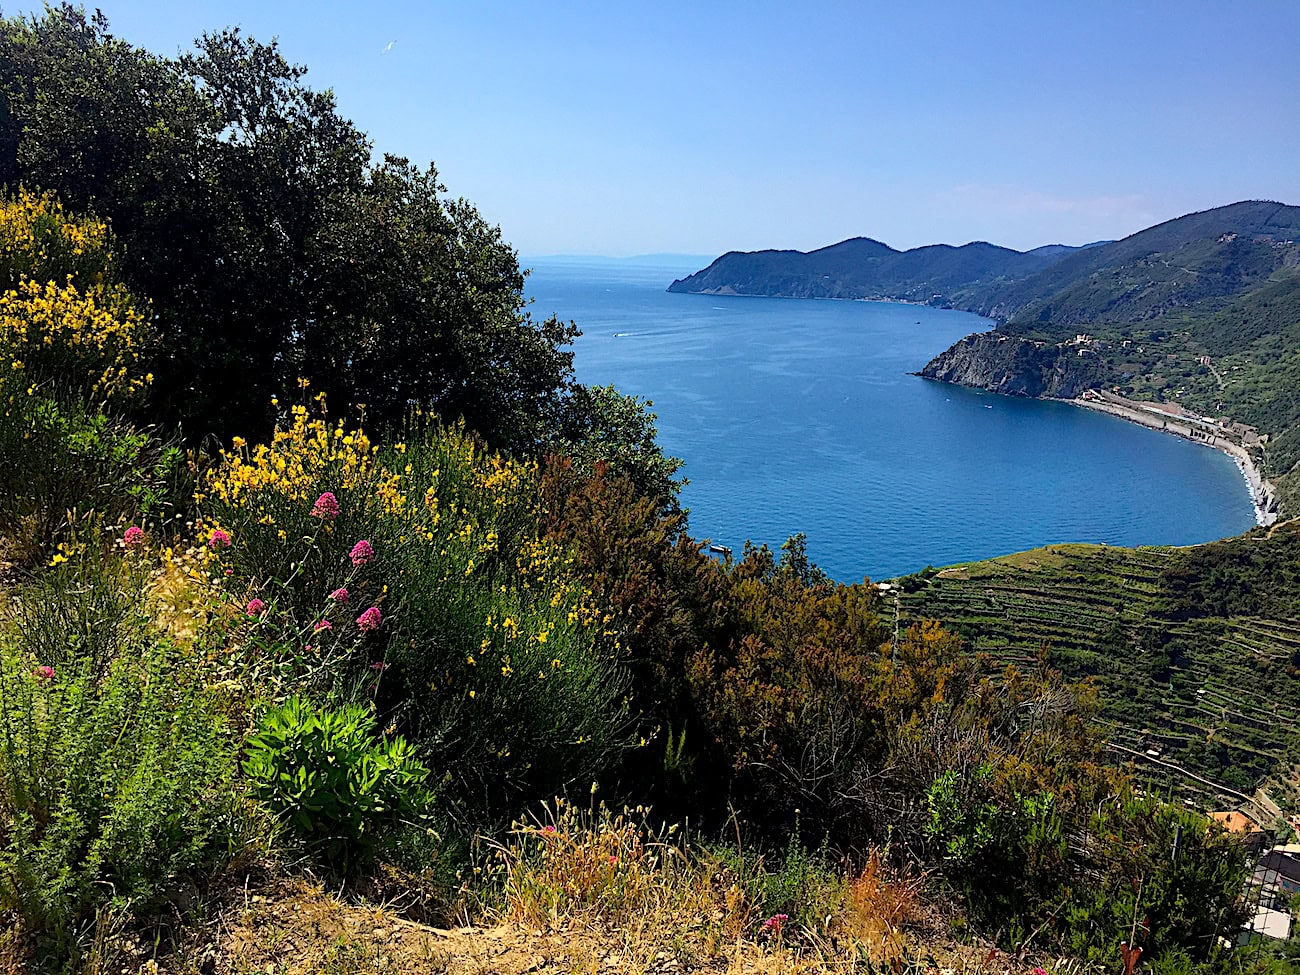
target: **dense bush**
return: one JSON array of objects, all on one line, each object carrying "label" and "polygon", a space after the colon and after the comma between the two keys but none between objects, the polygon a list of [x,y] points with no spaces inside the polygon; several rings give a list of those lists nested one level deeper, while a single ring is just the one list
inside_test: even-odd
[{"label": "dense bush", "polygon": [[247,745],[242,767],[256,795],[290,826],[326,864],[343,872],[364,862],[390,833],[404,822],[412,824],[426,813],[430,797],[425,788],[428,772],[402,737],[380,738],[373,710],[361,705],[318,709],[296,696],[266,713]]},{"label": "dense bush", "polygon": [[1075,884],[1056,924],[1063,948],[1075,955],[1117,964],[1119,933],[1132,933],[1149,958],[1185,955],[1197,964],[1223,957],[1219,939],[1233,941],[1247,915],[1241,893],[1250,869],[1238,839],[1210,822],[1205,816],[1123,790],[1098,806],[1091,821],[1081,832],[1083,851],[1071,866],[1088,881]]},{"label": "dense bush", "polygon": [[[0,911],[14,910],[28,928],[71,944],[105,907],[146,914],[180,891],[193,871],[211,860],[232,806],[233,747],[220,710],[193,659],[150,633],[141,615],[142,603],[124,604],[120,592],[138,581],[121,557],[88,549],[49,571],[52,581],[23,590],[21,624],[5,630],[0,647]],[[80,608],[69,608],[69,595],[76,593]]]},{"label": "dense bush", "polygon": [[0,412],[0,527],[18,558],[28,562],[43,553],[68,531],[67,512],[96,513],[111,519],[166,513],[182,460],[180,452],[123,419],[123,411],[138,403],[151,378],[143,369],[142,360],[152,340],[146,314],[120,285],[115,284],[111,238],[103,222],[69,216],[52,198],[21,192],[0,202]]},{"label": "dense bush", "polygon": [[297,406],[270,444],[228,452],[209,478],[202,502],[205,535],[240,607],[258,599],[252,634],[280,652],[339,660],[330,672],[336,688],[363,685],[383,715],[410,736],[429,765],[449,773],[471,806],[498,809],[521,794],[541,797],[602,772],[628,743],[626,684],[614,635],[573,570],[569,549],[540,532],[536,467],[487,452],[461,429],[428,422],[411,426],[406,441],[379,449],[360,431],[328,426]]}]

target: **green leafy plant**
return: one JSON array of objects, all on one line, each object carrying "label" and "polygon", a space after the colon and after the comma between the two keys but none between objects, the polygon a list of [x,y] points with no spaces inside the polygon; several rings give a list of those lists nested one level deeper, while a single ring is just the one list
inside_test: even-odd
[{"label": "green leafy plant", "polygon": [[303,657],[273,691],[351,699],[356,690],[369,691],[384,726],[394,724],[418,748],[421,757],[455,782],[467,801],[500,815],[515,797],[541,798],[602,774],[630,745],[626,677],[616,634],[596,598],[572,569],[573,555],[565,541],[543,534],[537,495],[537,467],[487,450],[461,426],[443,426],[415,416],[400,442],[376,448],[363,431],[312,417],[305,405],[295,405],[268,445],[237,444],[207,478],[201,512],[211,523],[209,551],[228,571],[219,573],[238,607],[256,606],[247,636],[275,650],[260,659]]},{"label": "green leafy plant", "polygon": [[102,908],[139,913],[154,910],[179,890],[188,874],[215,860],[224,808],[230,809],[233,752],[219,708],[178,651],[163,643],[132,640],[121,645],[103,669],[88,656],[51,663],[33,657],[20,643],[0,649],[0,912],[14,910],[27,929],[50,938],[70,952]]},{"label": "green leafy plant", "polygon": [[827,844],[811,851],[805,846],[797,828],[787,837],[784,849],[769,852],[765,855],[748,854],[739,846],[721,845],[711,847],[709,852],[722,874],[731,878],[743,894],[753,925],[760,937],[771,936],[798,925],[817,925],[827,915],[837,913],[844,905],[846,894],[846,877],[833,861]]},{"label": "green leafy plant", "polygon": [[341,863],[344,871],[373,852],[377,843],[406,818],[422,815],[432,798],[424,785],[429,773],[402,737],[378,738],[373,711],[356,704],[337,709],[319,709],[297,696],[268,712],[248,744],[243,767],[257,796],[284,820],[326,863]]},{"label": "green leafy plant", "polygon": [[923,832],[942,846],[944,858],[967,865],[997,839],[1000,811],[987,793],[992,775],[992,767],[986,764],[978,767],[965,782],[956,770],[947,770],[940,775],[925,793],[929,817]]}]

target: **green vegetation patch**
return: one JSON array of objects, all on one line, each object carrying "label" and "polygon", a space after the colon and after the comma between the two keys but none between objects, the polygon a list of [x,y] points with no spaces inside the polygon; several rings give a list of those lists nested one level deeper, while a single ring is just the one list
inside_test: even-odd
[{"label": "green vegetation patch", "polygon": [[1295,746],[1300,690],[1300,528],[1289,522],[1274,529],[1192,548],[1121,548],[1087,545],[1058,545],[939,571],[920,590],[900,595],[902,620],[937,619],[961,635],[971,648],[1000,662],[1024,666],[1042,654],[1069,677],[1096,681],[1111,748],[1120,761],[1133,761],[1140,779],[1194,802],[1235,801],[1265,782],[1291,797],[1298,788],[1287,757]]}]

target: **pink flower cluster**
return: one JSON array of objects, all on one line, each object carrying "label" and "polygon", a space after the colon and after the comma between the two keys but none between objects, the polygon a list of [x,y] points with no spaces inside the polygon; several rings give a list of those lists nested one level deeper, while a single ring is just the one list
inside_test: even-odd
[{"label": "pink flower cluster", "polygon": [[145,540],[145,535],[142,529],[137,526],[130,526],[125,530],[122,540],[123,545],[128,548],[135,548],[143,544]]},{"label": "pink flower cluster", "polygon": [[345,604],[348,602],[350,594],[346,588],[339,588],[330,593],[329,598],[334,601],[341,604]]},{"label": "pink flower cluster", "polygon": [[331,622],[327,619],[323,619],[315,623],[313,632],[332,631],[333,627]]},{"label": "pink flower cluster", "polygon": [[55,675],[55,671],[53,667],[48,665],[41,665],[34,669],[33,673],[38,679],[47,680],[52,680]]},{"label": "pink flower cluster", "polygon": [[213,529],[209,539],[209,546],[214,549],[221,548],[228,548],[231,544],[231,537],[226,531],[219,529]]},{"label": "pink flower cluster", "polygon": [[381,611],[376,607],[372,606],[361,614],[356,620],[357,628],[363,632],[376,630],[380,627],[382,620]]},{"label": "pink flower cluster", "polygon": [[350,558],[354,567],[360,567],[374,560],[374,551],[371,543],[364,539],[357,542],[352,549],[350,553]]},{"label": "pink flower cluster", "polygon": [[773,915],[763,922],[762,931],[770,933],[779,933],[783,925],[788,919],[788,915],[781,913]]},{"label": "pink flower cluster", "polygon": [[247,615],[254,616],[261,614],[267,606],[261,598],[253,598],[248,603],[246,607]]},{"label": "pink flower cluster", "polygon": [[335,495],[331,492],[323,492],[316,501],[310,513],[312,517],[320,518],[329,521],[335,520],[339,516],[340,507]]}]

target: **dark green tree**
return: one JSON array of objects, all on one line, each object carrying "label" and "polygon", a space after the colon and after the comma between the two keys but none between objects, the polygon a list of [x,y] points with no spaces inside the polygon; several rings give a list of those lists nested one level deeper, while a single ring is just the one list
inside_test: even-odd
[{"label": "dark green tree", "polygon": [[[645,437],[653,428],[638,410],[606,410],[615,399],[574,384],[570,346],[576,325],[528,315],[517,255],[467,201],[448,198],[434,171],[391,156],[373,162],[370,140],[339,114],[331,91],[313,91],[274,43],[262,44],[234,29],[204,35],[190,54],[169,60],[114,38],[104,18],[64,4],[37,16],[0,19],[0,182],[54,189],[68,205],[108,218],[124,248],[122,276],[135,291],[152,299],[162,343],[155,371],[155,405],[193,437],[209,433],[259,436],[273,421],[272,396],[292,390],[299,375],[330,394],[335,408],[365,404],[373,426],[399,421],[414,404],[467,423],[496,446],[539,452],[553,441],[580,449],[594,436],[609,439],[594,452],[618,456],[625,441],[634,443],[669,475],[675,469]],[[610,422],[626,420],[630,428],[611,430]]]},{"label": "dark green tree", "polygon": [[678,458],[665,455],[657,442],[656,415],[650,411],[651,401],[621,393],[613,386],[578,386],[574,387],[564,406],[557,434],[549,445],[556,451],[572,457],[582,472],[590,474],[597,463],[603,463],[612,476],[627,478],[641,495],[660,501],[666,510],[677,510],[676,496],[684,481],[674,479],[683,462]]}]

